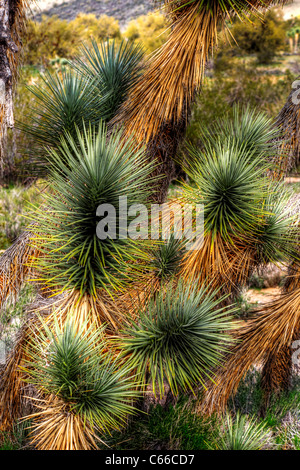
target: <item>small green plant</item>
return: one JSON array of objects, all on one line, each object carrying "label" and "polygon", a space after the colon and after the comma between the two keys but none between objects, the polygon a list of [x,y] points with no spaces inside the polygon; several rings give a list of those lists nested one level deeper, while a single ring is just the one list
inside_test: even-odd
[{"label": "small green plant", "polygon": [[247,317],[253,308],[255,306],[251,303],[250,303],[245,292],[241,292],[237,297],[235,297],[234,301],[237,306],[238,310],[236,314],[236,316],[243,318]]},{"label": "small green plant", "polygon": [[167,292],[161,291],[155,299],[150,299],[143,310],[138,312],[138,321],[132,322],[132,326],[124,331],[120,340],[121,350],[131,368],[135,369],[142,381],[151,383],[154,394],[158,391],[160,396],[164,395],[165,389],[165,381],[168,383],[173,394],[177,395],[180,389],[188,389],[193,390],[195,384],[204,383],[205,379],[209,378],[213,367],[220,363],[223,354],[230,339],[227,331],[233,327],[231,314],[236,310],[231,307],[220,307],[220,300],[216,300],[216,292],[204,286],[198,287],[180,282],[175,290],[167,287]]},{"label": "small green plant", "polygon": [[15,423],[11,431],[7,432],[0,431],[0,450],[19,450],[27,448],[27,443],[29,431],[29,422],[20,421]]},{"label": "small green plant", "polygon": [[239,385],[237,392],[234,397],[231,398],[228,403],[228,409],[234,411],[239,410],[241,414],[248,414],[257,415],[259,414],[263,404],[263,392],[261,386],[261,375],[256,368],[252,368],[246,375]]},{"label": "small green plant", "polygon": [[248,284],[250,288],[261,289],[264,287],[264,281],[263,277],[258,275],[258,274],[255,273],[250,276]]},{"label": "small green plant", "polygon": [[224,420],[220,437],[217,442],[211,445],[211,449],[222,450],[260,450],[268,445],[268,447],[272,447],[272,441],[270,435],[270,430],[267,428],[265,423],[257,423],[254,417],[250,417],[246,415],[241,415],[239,411],[238,411],[234,419],[228,411]]},{"label": "small green plant", "polygon": [[35,184],[27,188],[19,185],[7,188],[0,188],[0,250],[8,247],[20,234],[26,227],[28,222],[25,216],[30,206],[34,201],[36,205],[41,199],[39,185]]},{"label": "small green plant", "polygon": [[[33,384],[46,398],[40,401],[39,412],[28,418],[35,417],[33,427],[36,431],[33,438],[42,448],[53,449],[57,444],[55,437],[56,433],[61,436],[63,443],[66,439],[72,444],[80,441],[80,436],[76,436],[76,432],[85,435],[87,440],[97,432],[101,434],[120,428],[125,422],[127,415],[136,412],[132,402],[139,396],[136,382],[129,368],[123,367],[115,360],[104,337],[104,327],[96,329],[89,327],[86,321],[79,329],[70,316],[63,322],[56,316],[49,327],[44,321],[38,331],[33,330],[26,350],[28,354],[23,368],[28,374],[28,382]],[[70,427],[65,430],[65,423],[68,419],[68,414],[72,416],[75,428]],[[71,446],[64,444],[67,449]]]},{"label": "small green plant", "polygon": [[127,427],[107,438],[106,443],[114,450],[152,450],[156,449],[165,450],[207,450],[209,442],[217,438],[219,427],[217,416],[206,417],[194,412],[194,408],[196,401],[195,399],[182,395],[176,404],[162,407],[160,404],[150,406],[148,414],[142,413],[131,417]]}]

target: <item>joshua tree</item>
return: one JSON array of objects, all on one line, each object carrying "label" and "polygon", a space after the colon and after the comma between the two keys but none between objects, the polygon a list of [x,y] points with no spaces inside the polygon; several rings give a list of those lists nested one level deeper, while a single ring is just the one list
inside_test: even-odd
[{"label": "joshua tree", "polygon": [[[167,0],[165,3],[173,23],[170,39],[150,60],[143,75],[139,77],[139,71],[119,100],[114,100],[104,87],[105,80],[97,80],[98,73],[109,63],[117,62],[117,55],[113,53],[108,63],[101,63],[102,54],[93,56],[91,60],[76,63],[76,74],[84,72],[87,63],[93,78],[87,77],[93,90],[101,88],[105,105],[101,111],[103,120],[111,119],[111,124],[121,124],[125,126],[121,135],[114,128],[107,137],[105,126],[91,122],[90,106],[82,107],[87,113],[86,122],[62,133],[59,143],[48,140],[46,158],[49,163],[50,189],[46,195],[44,208],[38,210],[32,218],[31,237],[32,251],[23,250],[24,258],[8,260],[6,254],[1,268],[2,300],[12,291],[17,290],[28,271],[28,266],[34,270],[34,279],[41,288],[47,305],[50,296],[55,295],[57,300],[46,314],[47,324],[52,329],[57,317],[64,328],[67,324],[67,319],[70,315],[78,332],[82,326],[91,330],[102,325],[104,321],[108,324],[107,333],[113,334],[126,324],[130,324],[127,316],[137,313],[136,309],[130,309],[127,293],[139,290],[157,263],[149,262],[149,252],[136,243],[127,240],[97,239],[95,210],[101,202],[116,204],[116,199],[127,191],[131,201],[147,203],[157,182],[151,175],[165,174],[165,182],[156,194],[156,200],[163,200],[174,169],[173,157],[179,141],[175,137],[183,134],[192,101],[201,83],[207,56],[216,41],[217,28],[231,14],[242,15],[258,7],[285,2],[214,0],[194,0],[190,2]],[[216,157],[216,150],[212,147],[200,164],[204,162],[227,179],[227,167],[239,170],[239,181],[242,185],[243,172],[247,177],[247,186],[257,205],[253,210],[247,197],[241,201],[236,200],[243,192],[230,194],[227,210],[218,217],[214,217],[213,211],[220,212],[207,193],[208,209],[211,213],[207,228],[210,233],[209,243],[215,242],[217,230],[227,245],[235,241],[242,225],[242,234],[257,222],[257,214],[263,228],[253,232],[255,237],[250,246],[263,259],[269,259],[270,252],[268,243],[274,240],[274,231],[268,228],[280,225],[280,217],[269,220],[265,211],[260,209],[267,201],[264,181],[258,178],[266,167],[252,147],[245,149],[236,136],[231,149],[229,139],[220,150],[220,162]],[[44,424],[42,415],[50,410],[49,421],[60,419],[63,428],[73,424],[80,434],[80,424],[64,420],[70,411],[57,391],[62,392],[61,383],[56,390],[52,386],[57,377],[51,374],[43,385],[30,366],[37,359],[32,350],[31,330],[43,334],[47,344],[52,342],[35,308],[33,319],[29,319],[4,371],[0,388],[2,404],[1,413],[2,426],[7,427],[20,412],[20,394],[24,379],[31,380],[45,397],[35,430],[43,428]],[[44,104],[52,104],[35,124],[44,132],[43,124],[50,126],[47,136],[51,138],[51,106],[64,105],[65,101],[55,100],[57,89],[63,98],[66,85],[75,92],[75,101],[82,103],[80,90],[88,90],[77,76],[75,80],[63,77],[61,84]],[[87,440],[80,443],[79,448],[94,445],[94,435],[87,419]],[[182,371],[182,380],[171,384],[174,389],[189,386],[186,371]],[[78,371],[87,385],[94,381],[93,374],[83,368]],[[197,321],[199,310],[197,305],[191,310],[187,309],[185,314],[189,320]],[[209,353],[208,366],[214,365],[219,357],[214,346]],[[149,370],[153,359],[146,356],[138,371]],[[135,327],[124,334],[130,349],[135,332]],[[145,326],[155,327],[154,317],[142,315]],[[201,381],[205,367],[194,369],[194,377]],[[45,433],[36,437],[42,448],[49,448],[52,441],[43,447]],[[99,98],[90,93],[86,95],[93,108]],[[239,216],[234,216],[231,208],[241,202]],[[207,321],[215,318],[210,307],[205,310]],[[217,324],[215,336],[219,340],[220,327],[224,326],[221,319]],[[191,354],[187,347],[182,356],[183,363]],[[170,380],[174,366],[163,371]],[[244,258],[239,256],[234,267],[241,266]],[[96,415],[88,414],[92,421],[98,417],[98,408],[94,408]],[[197,348],[203,339],[195,335],[195,344]],[[182,345],[186,346],[186,331],[182,332]],[[75,444],[72,440],[61,445],[70,448]],[[155,304],[159,311],[163,316],[164,312],[162,304]],[[16,267],[20,260],[24,268],[21,273]],[[161,382],[162,378],[154,374],[151,379]],[[206,180],[200,170],[199,179],[200,183]],[[167,316],[171,326],[174,319],[168,312]],[[143,145],[147,145],[147,156],[143,154]],[[95,64],[101,66],[95,77]],[[216,307],[216,300],[211,300],[211,307]],[[155,166],[155,159],[160,164],[159,171]],[[77,341],[76,336],[69,335],[72,341]],[[111,106],[111,113],[107,113],[106,106]],[[110,93],[115,83],[110,81]],[[17,243],[11,253],[17,253]],[[171,362],[168,350],[166,361]],[[279,242],[277,254],[282,252]],[[57,397],[52,403],[51,393]],[[56,85],[60,83],[55,79],[51,83]],[[105,371],[108,364],[103,360]],[[124,74],[124,69],[115,73]]]},{"label": "joshua tree", "polygon": [[112,124],[119,124],[124,127],[124,138],[134,135],[138,144],[146,145],[149,158],[157,160],[160,164],[156,171],[164,177],[155,191],[155,199],[162,203],[165,199],[170,182],[176,177],[174,158],[185,131],[192,103],[196,94],[200,89],[207,59],[217,42],[217,29],[225,26],[225,20],[235,15],[242,18],[251,11],[258,15],[258,9],[286,3],[286,0],[232,0],[161,0],[170,20],[170,36],[166,43],[149,59],[145,71],[131,92]]}]

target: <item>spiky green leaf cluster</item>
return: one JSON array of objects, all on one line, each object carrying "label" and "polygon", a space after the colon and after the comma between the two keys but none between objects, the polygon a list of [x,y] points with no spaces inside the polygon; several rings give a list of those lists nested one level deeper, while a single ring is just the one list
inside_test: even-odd
[{"label": "spiky green leaf cluster", "polygon": [[51,163],[46,150],[50,148],[59,151],[60,145],[60,138],[69,134],[76,140],[77,129],[83,130],[86,125],[98,126],[100,120],[108,122],[114,115],[138,77],[141,69],[140,64],[143,54],[141,47],[122,41],[118,44],[113,41],[104,41],[99,46],[94,39],[90,45],[82,47],[80,57],[63,72],[51,74],[48,70],[41,76],[42,84],[32,85],[27,88],[35,96],[35,106],[28,111],[27,117],[18,123],[18,128],[33,138],[34,148],[30,152],[34,164],[33,168],[43,173]]},{"label": "spiky green leaf cluster", "polygon": [[220,363],[223,353],[226,349],[226,344],[229,340],[228,334],[223,332],[229,330],[232,326],[230,314],[235,309],[231,308],[220,307],[215,292],[204,287],[198,288],[180,282],[175,290],[167,288],[167,292],[161,291],[157,297],[149,300],[144,310],[139,312],[137,321],[123,333],[121,340],[121,348],[129,366],[137,370],[137,375],[142,377],[143,381],[150,382],[155,394],[158,389],[161,396],[164,392],[166,380],[174,394],[178,394],[179,388],[192,390],[194,385],[201,383],[209,376],[213,367]]},{"label": "spiky green leaf cluster", "polygon": [[171,279],[174,275],[178,274],[181,262],[185,251],[183,241],[175,238],[172,233],[168,240],[162,243],[159,243],[155,249],[151,253],[151,263],[154,268],[154,273],[157,279],[161,281],[167,281]]},{"label": "spiky green leaf cluster", "polygon": [[[28,87],[29,91],[35,96],[35,106],[31,109],[27,120],[17,124],[23,131],[32,137],[36,146],[39,150],[39,159],[45,156],[47,147],[57,149],[59,145],[61,137],[66,134],[76,137],[77,128],[83,130],[84,124],[90,123],[95,126],[107,114],[107,106],[104,99],[99,94],[95,92],[95,86],[93,80],[89,77],[83,77],[68,70],[59,73],[51,74],[48,70],[41,77],[42,81],[42,85],[33,85]],[[45,157],[42,162],[45,164]]]},{"label": "spiky green leaf cluster", "polygon": [[262,203],[267,194],[266,179],[263,174],[267,166],[257,165],[262,163],[260,158],[255,158],[253,152],[247,150],[245,146],[238,146],[228,142],[223,143],[220,139],[213,148],[209,145],[202,151],[194,151],[188,172],[194,183],[193,185],[186,185],[184,191],[186,199],[196,204],[203,204],[205,233],[210,233],[214,239],[218,233],[225,238],[230,239],[235,236],[239,237],[251,232],[263,216]]},{"label": "spiky green leaf cluster", "polygon": [[248,415],[241,415],[238,411],[234,420],[228,411],[225,418],[223,421],[223,430],[218,441],[215,445],[210,445],[211,449],[218,450],[260,450],[265,446],[270,443],[270,432],[264,423],[257,423],[255,419],[247,416]]},{"label": "spiky green leaf cluster", "polygon": [[269,184],[269,190],[268,195],[265,201],[265,215],[261,225],[257,227],[256,234],[252,237],[256,251],[257,258],[261,264],[266,264],[270,262],[287,262],[298,257],[296,249],[299,229],[296,215],[291,215],[290,195],[283,185],[275,182]]},{"label": "spiky green leaf cluster", "polygon": [[[148,205],[149,185],[151,181],[150,174],[153,170],[153,163],[148,163],[142,149],[135,149],[130,141],[122,142],[120,133],[112,133],[108,138],[105,124],[97,130],[90,128],[84,131],[82,135],[78,132],[76,143],[71,136],[64,140],[59,153],[52,151],[50,157],[55,164],[51,173],[52,177],[51,189],[45,196],[46,210],[38,208],[31,214],[31,220],[36,220],[36,240],[43,255],[37,259],[36,266],[40,273],[40,279],[54,289],[67,289],[72,288],[96,296],[97,289],[105,289],[109,294],[126,288],[127,284],[139,278],[143,263],[149,258],[143,247],[148,241],[143,239],[144,245],[140,240],[120,237],[121,224],[125,223],[125,214],[120,203],[120,198],[127,198],[127,208],[137,203]],[[101,239],[97,234],[97,224],[102,223],[106,227],[105,214],[97,216],[98,205],[109,204],[111,223],[114,233],[110,232]]]},{"label": "spiky green leaf cluster", "polygon": [[94,81],[99,94],[105,98],[107,109],[106,120],[110,120],[115,114],[126,98],[129,91],[136,82],[142,71],[141,64],[143,56],[143,50],[141,45],[122,40],[118,45],[115,41],[111,41],[101,42],[99,46],[93,38],[90,44],[83,45],[78,56],[75,60],[72,65],[79,74]]},{"label": "spiky green leaf cluster", "polygon": [[94,332],[87,330],[83,325],[79,331],[69,319],[64,325],[55,320],[54,326],[50,327],[44,324],[38,335],[35,333],[29,344],[28,352],[29,358],[26,362],[25,368],[29,377],[28,381],[36,386],[43,393],[56,395],[69,405],[70,412],[80,415],[83,420],[88,422],[102,432],[106,432],[112,429],[118,429],[128,414],[134,413],[133,401],[138,395],[134,381],[130,376],[128,368],[121,367],[107,350],[107,346],[103,338],[104,329]]},{"label": "spiky green leaf cluster", "polygon": [[239,148],[243,148],[252,153],[254,157],[263,158],[263,161],[268,161],[271,167],[274,155],[278,155],[279,150],[278,145],[281,135],[280,130],[275,126],[274,121],[265,114],[249,107],[250,106],[242,107],[234,104],[232,112],[232,117],[225,115],[222,119],[203,129],[200,137],[205,143],[205,148],[211,147],[217,151],[220,140],[224,143],[229,141],[229,145],[235,145]]},{"label": "spiky green leaf cluster", "polygon": [[229,242],[244,241],[245,247],[252,250],[252,261],[258,264],[272,262],[287,261],[295,256],[295,246],[297,238],[297,225],[294,217],[289,216],[288,194],[283,185],[271,182],[267,172],[272,168],[272,158],[277,150],[276,141],[280,137],[271,120],[261,113],[257,113],[249,108],[243,109],[235,107],[233,120],[227,115],[213,126],[203,130],[202,141],[203,145],[201,149],[190,147],[187,171],[192,181],[184,187],[183,197],[190,202],[203,204],[205,234],[211,236],[213,241],[218,236]]}]

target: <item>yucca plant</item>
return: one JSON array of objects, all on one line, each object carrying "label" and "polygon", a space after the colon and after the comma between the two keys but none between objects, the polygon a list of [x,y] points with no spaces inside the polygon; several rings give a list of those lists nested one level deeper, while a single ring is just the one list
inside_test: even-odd
[{"label": "yucca plant", "polygon": [[228,141],[223,144],[220,140],[215,150],[209,145],[202,151],[194,151],[187,171],[192,182],[184,185],[180,199],[184,202],[203,205],[204,234],[202,246],[196,247],[186,253],[183,260],[182,273],[185,278],[197,278],[200,282],[206,278],[213,279],[215,287],[223,286],[228,293],[233,292],[240,284],[244,284],[252,268],[252,249],[249,243],[253,236],[255,229],[261,225],[265,214],[264,201],[267,196],[267,182],[264,176],[264,165],[261,158],[255,157],[254,153],[246,149],[244,144],[240,148],[236,143]]},{"label": "yucca plant", "polygon": [[118,43],[114,40],[102,42],[99,45],[93,38],[90,44],[84,44],[81,48],[78,56],[71,65],[82,77],[88,78],[95,83],[98,92],[100,96],[105,97],[105,101],[107,106],[106,120],[109,121],[116,113],[120,106],[126,98],[129,91],[135,84],[142,72],[142,61],[144,53],[141,45],[129,42],[123,40]]},{"label": "yucca plant", "polygon": [[222,430],[219,439],[215,444],[209,447],[213,450],[260,450],[264,448],[269,447],[271,442],[269,430],[264,423],[257,423],[255,418],[242,415],[238,411],[234,419],[228,411],[226,414],[225,418],[222,423]]},{"label": "yucca plant", "polygon": [[[91,50],[83,46],[82,55],[76,62],[76,71],[67,69],[60,74],[47,72],[41,77],[42,85],[34,85],[29,87],[29,91],[35,95],[36,105],[22,121],[18,123],[18,127],[32,137],[33,145],[31,151],[32,171],[38,175],[45,176],[52,165],[56,165],[56,160],[52,161],[50,150],[60,151],[62,137],[71,135],[76,142],[78,130],[82,131],[85,126],[93,125],[97,127],[101,122],[111,118],[117,104],[123,100],[139,74],[142,55],[141,47],[126,43],[104,42],[99,45],[93,40]],[[0,268],[1,284],[6,287],[0,291],[0,302],[5,301],[9,292],[13,291],[17,294],[18,290],[29,271],[26,266],[31,262],[31,257],[34,252],[30,246],[29,239],[34,236],[29,230],[18,238],[14,244],[14,252],[20,251],[18,256],[12,256],[12,248],[0,258]],[[118,97],[116,101],[112,98],[115,92]],[[86,60],[85,66],[82,57]]]},{"label": "yucca plant", "polygon": [[[239,147],[245,147],[245,150],[251,151],[256,156],[264,155],[264,160],[268,161],[270,166],[269,170],[273,169],[274,161],[278,156],[280,149],[279,141],[281,137],[281,132],[275,124],[274,120],[268,117],[265,113],[250,107],[249,104],[245,107],[238,105],[234,105],[232,111],[232,118],[227,114],[221,119],[209,126],[203,128],[199,140],[205,141],[205,148],[209,145],[217,151],[220,141],[233,143]],[[193,154],[193,147],[191,151]]]},{"label": "yucca plant", "polygon": [[205,234],[210,233],[213,241],[218,234],[229,241],[236,237],[240,237],[253,229],[262,214],[261,203],[267,194],[266,181],[263,177],[265,168],[259,167],[262,157],[261,153],[257,159],[253,152],[246,149],[244,144],[238,145],[231,141],[223,143],[219,140],[215,150],[208,147],[198,154],[198,158],[189,164],[188,173],[195,185],[185,185],[186,200],[196,203],[203,204],[205,228]]},{"label": "yucca plant", "polygon": [[216,293],[209,288],[203,286],[199,288],[191,285],[185,285],[180,281],[176,289],[169,288],[161,291],[156,298],[150,298],[138,315],[136,321],[122,333],[120,338],[117,342],[121,350],[121,354],[129,366],[135,370],[142,382],[151,384],[154,394],[158,392],[160,396],[164,395],[166,382],[168,384],[173,394],[177,396],[179,389],[186,390],[191,390],[210,376],[212,368],[221,362],[222,356],[229,340],[228,330],[232,327],[231,314],[235,308],[219,307],[219,302],[215,300]]},{"label": "yucca plant", "polygon": [[216,133],[209,137],[209,130],[203,130],[203,148],[189,148],[189,158],[184,167],[190,179],[190,183],[184,184],[180,201],[203,205],[204,237],[202,246],[186,253],[183,261],[182,274],[187,278],[194,277],[202,279],[209,277],[214,279],[216,287],[223,284],[226,290],[232,293],[244,285],[255,268],[270,263],[288,262],[296,256],[297,230],[296,217],[289,214],[288,204],[289,196],[284,187],[276,182],[272,182],[267,175],[272,165],[270,158],[274,150],[274,144],[269,140],[277,134],[267,119],[262,115],[257,116],[248,109],[244,120],[237,107],[234,119],[224,118],[223,122],[215,125]]},{"label": "yucca plant", "polygon": [[[37,403],[39,410],[27,418],[34,418],[32,442],[36,443],[37,449],[59,449],[64,450],[72,448],[77,449],[87,448],[99,439],[98,434],[103,435],[124,425],[127,415],[134,412],[133,402],[139,394],[129,369],[120,366],[108,351],[106,343],[103,338],[104,328],[91,331],[79,326],[71,319],[62,323],[54,318],[51,327],[42,322],[42,328],[39,332],[35,330],[29,340],[27,351],[28,358],[23,367],[28,377],[27,381],[37,388],[42,397]],[[70,414],[76,426],[66,426],[66,421],[70,421]]]},{"label": "yucca plant", "polygon": [[299,256],[297,252],[297,241],[299,233],[298,220],[297,214],[291,214],[290,194],[286,189],[284,185],[275,182],[270,184],[268,188],[268,195],[265,201],[265,215],[263,220],[261,226],[257,228],[256,233],[253,238],[253,246],[257,262],[261,265],[265,265],[268,263],[288,263],[292,261],[299,263]]},{"label": "yucca plant", "polygon": [[[41,172],[41,164],[48,166],[51,163],[46,149],[54,149],[58,151],[60,143],[60,137],[69,134],[75,139],[77,135],[77,129],[83,130],[85,125],[97,126],[100,121],[109,121],[113,116],[133,85],[139,73],[142,56],[142,50],[140,46],[127,43],[103,42],[99,45],[93,39],[91,47],[82,46],[81,54],[74,63],[70,63],[69,67],[59,73],[51,73],[47,71],[41,77],[42,84],[27,86],[28,90],[34,95],[36,104],[22,121],[18,123],[18,127],[32,138],[35,148],[31,152],[34,162]],[[34,157],[35,152],[39,155],[38,159]]]},{"label": "yucca plant", "polygon": [[184,134],[192,103],[201,84],[207,59],[209,54],[217,43],[217,32],[219,27],[225,27],[227,18],[238,16],[242,19],[250,12],[257,14],[259,9],[275,5],[284,4],[286,0],[194,0],[190,1],[180,0],[164,0],[159,2],[164,6],[169,18],[170,26],[170,34],[166,43],[154,54],[150,58],[143,74],[132,90],[113,123],[124,126],[124,138],[135,136],[137,142],[143,145],[147,144],[149,158],[156,158],[162,164],[155,170],[164,176],[163,184],[155,187],[155,199],[161,202],[165,199],[170,182],[176,177],[176,169],[173,158],[176,154],[178,145]]},{"label": "yucca plant", "polygon": [[83,126],[90,124],[96,127],[102,118],[105,118],[107,107],[104,99],[96,91],[95,85],[90,78],[80,76],[69,70],[63,72],[52,74],[47,70],[41,78],[43,85],[33,85],[28,87],[29,91],[35,96],[35,107],[30,110],[30,114],[18,124],[19,128],[33,138],[34,146],[34,152],[38,153],[38,159],[33,155],[34,162],[38,169],[43,173],[43,166],[50,164],[48,150],[53,149],[58,150],[60,143],[60,138],[65,135],[69,134],[76,138],[77,134],[77,129],[83,130]]},{"label": "yucca plant", "polygon": [[[51,190],[45,196],[45,203],[48,208],[47,212],[38,209],[32,213],[32,218],[38,222],[38,231],[43,234],[44,255],[41,261],[41,269],[47,273],[47,277],[42,280],[51,286],[60,285],[65,289],[71,287],[95,296],[97,288],[116,290],[126,283],[128,262],[142,255],[139,242],[128,237],[119,237],[121,224],[125,217],[121,210],[119,197],[126,197],[128,206],[137,203],[147,203],[149,176],[153,165],[146,163],[142,150],[135,150],[131,142],[124,143],[120,141],[120,134],[116,133],[107,138],[105,124],[97,130],[91,127],[77,134],[78,149],[71,135],[62,141],[60,153],[52,152],[50,157],[55,161],[55,168],[51,173]],[[102,204],[111,205],[116,212],[116,217],[107,228],[113,229],[107,236],[103,233],[103,238],[97,235],[97,228],[101,215],[97,215],[97,209]]]},{"label": "yucca plant", "polygon": [[[127,232],[127,208],[123,213],[119,198],[126,198],[127,207],[137,203],[148,204],[150,174],[154,166],[146,162],[142,149],[136,150],[130,140],[125,144],[118,133],[112,133],[108,139],[105,125],[101,125],[97,130],[91,127],[80,134],[78,130],[76,141],[70,136],[63,140],[59,153],[52,151],[50,157],[55,164],[51,172],[51,189],[45,196],[46,211],[41,207],[32,212],[31,219],[37,223],[33,228],[35,235],[34,242],[42,254],[35,261],[35,268],[39,273],[37,277],[38,282],[56,292],[68,290],[78,292],[82,297],[86,295],[99,300],[99,291],[107,298],[119,292],[124,292],[143,277],[147,268],[149,256],[146,249],[147,240],[132,239]],[[125,223],[125,236],[120,236],[121,225]],[[104,205],[105,209],[101,214],[97,212],[100,205]],[[105,211],[112,211],[105,223]],[[102,233],[98,234],[98,227],[102,224]],[[128,222],[133,219],[129,217]]]},{"label": "yucca plant", "polygon": [[153,266],[153,275],[160,283],[167,282],[179,274],[181,264],[185,251],[185,241],[180,239],[175,238],[174,234],[170,234],[170,237],[165,241],[157,244],[156,248],[150,252],[151,260],[151,266]]}]

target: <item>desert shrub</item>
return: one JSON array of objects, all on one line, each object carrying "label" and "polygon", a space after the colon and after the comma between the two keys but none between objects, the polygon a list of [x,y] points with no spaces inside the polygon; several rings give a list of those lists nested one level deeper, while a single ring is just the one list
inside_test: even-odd
[{"label": "desert shrub", "polygon": [[259,63],[263,64],[267,64],[272,62],[276,55],[286,48],[286,28],[287,26],[283,19],[282,13],[275,10],[269,10],[264,17],[263,21],[258,18],[251,18],[249,22],[243,23],[239,21],[235,22],[231,29],[231,33],[237,43],[234,47],[235,50],[243,53],[255,55]]},{"label": "desert shrub", "polygon": [[235,298],[235,303],[238,309],[236,313],[236,316],[243,319],[247,317],[252,310],[254,305],[250,303],[246,293],[245,291],[240,292]]},{"label": "desert shrub", "polygon": [[[264,404],[264,394],[261,385],[261,372],[256,368],[252,368],[240,383],[236,394],[228,401],[228,408],[232,411],[239,410],[241,414],[255,415],[258,416],[262,411]],[[295,414],[299,413],[299,405],[300,399],[299,390],[300,382],[298,377],[294,382],[289,391],[283,392],[279,395],[271,395],[269,402],[267,410],[266,408],[264,419],[267,425],[275,430],[279,427],[282,421],[288,413]]]},{"label": "desert shrub", "polygon": [[[14,299],[9,298],[1,312],[1,318],[0,337],[5,347],[6,358],[13,348],[15,344],[16,336],[20,330],[27,313],[29,307],[33,302],[36,295],[36,291],[32,283],[29,283],[24,285],[20,292],[17,302],[14,302]],[[0,442],[1,440],[1,433],[0,435]]]},{"label": "desert shrub", "polygon": [[73,55],[77,49],[77,46],[80,39],[77,31],[71,29],[70,25],[66,20],[62,20],[57,17],[49,17],[43,16],[41,22],[28,21],[28,24],[24,40],[25,45],[24,52],[24,63],[31,65],[47,65],[48,61],[56,57],[69,57]]},{"label": "desert shrub", "polygon": [[102,40],[108,38],[121,39],[121,33],[118,20],[112,17],[106,15],[102,15],[98,18],[93,14],[79,14],[74,20],[69,23],[71,31],[79,35],[81,41],[85,41],[90,39],[92,36],[96,41]]},{"label": "desert shrub", "polygon": [[20,421],[15,424],[10,432],[0,431],[0,450],[10,450],[8,451],[16,450],[25,449],[29,432],[28,427],[28,422]]},{"label": "desert shrub", "polygon": [[232,66],[229,72],[216,73],[214,77],[206,77],[201,92],[194,105],[190,123],[187,130],[187,139],[196,144],[198,143],[203,127],[211,124],[217,121],[227,113],[232,116],[234,110],[233,105],[237,103],[241,106],[249,105],[252,108],[256,108],[273,118],[277,115],[287,99],[291,85],[295,77],[288,71],[279,76],[275,76],[256,73],[254,75],[252,67],[240,63],[236,64],[232,63]]},{"label": "desert shrub", "polygon": [[75,56],[81,43],[87,41],[92,37],[98,40],[109,38],[121,39],[121,34],[118,21],[111,17],[103,15],[98,18],[94,15],[90,14],[80,14],[72,21],[61,20],[57,17],[49,17],[43,16],[41,22],[29,21],[24,40],[25,47],[23,60],[26,65],[48,65],[50,60],[57,58],[71,59]]},{"label": "desert shrub", "polygon": [[[7,187],[14,185],[26,185],[30,184],[36,179],[32,172],[32,166],[29,165],[29,150],[33,150],[34,144],[33,139],[30,134],[26,134],[20,130],[19,123],[24,123],[28,122],[28,110],[33,108],[35,104],[35,96],[27,90],[27,86],[38,85],[42,83],[41,75],[39,75],[37,68],[32,66],[25,66],[19,69],[19,79],[16,88],[14,100],[14,109],[15,125],[14,129],[9,129],[6,150],[3,165],[4,169],[2,177],[0,181],[0,185]],[[37,159],[40,156],[36,155]]]},{"label": "desert shrub", "polygon": [[142,42],[148,53],[149,52],[152,52],[163,44],[166,40],[168,36],[169,32],[167,21],[164,15],[160,13],[148,13],[150,14],[141,16],[135,20],[130,21],[123,35],[130,40],[135,41]]},{"label": "desert shrub", "polygon": [[27,188],[23,186],[15,186],[8,188],[4,188],[0,189],[0,249],[5,249],[17,238],[24,229],[28,223],[28,222],[25,216],[29,206],[33,201],[38,204],[40,191],[37,185],[32,185],[31,187]]}]

